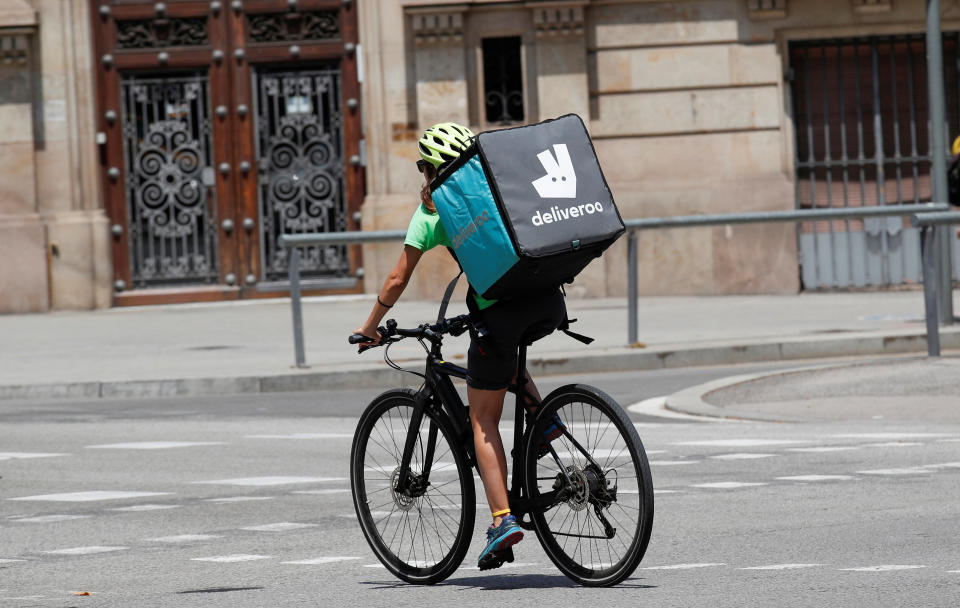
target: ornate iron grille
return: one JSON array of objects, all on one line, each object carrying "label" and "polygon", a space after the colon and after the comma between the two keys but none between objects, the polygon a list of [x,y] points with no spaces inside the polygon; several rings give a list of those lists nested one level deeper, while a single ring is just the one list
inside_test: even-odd
[{"label": "ornate iron grille", "polygon": [[139,20],[126,20],[117,22],[117,49],[138,49],[179,46],[202,46],[209,45],[206,16],[196,18],[183,18]]},{"label": "ornate iron grille", "polygon": [[[346,231],[346,205],[343,154],[342,113],[340,103],[341,74],[338,68],[330,67],[323,69],[288,71],[263,71],[258,74],[257,95],[257,116],[261,242],[261,264],[264,280],[287,280],[287,250],[277,245],[279,235]],[[346,246],[311,247],[302,250],[301,267],[305,275],[316,277],[346,277],[350,272],[350,263]]]},{"label": "ornate iron grille", "polygon": [[[796,149],[796,196],[797,208],[874,206],[924,202],[931,200],[931,168],[934,151],[930,148],[925,41],[923,34],[790,42],[790,52]],[[804,288],[841,288],[919,282],[921,274],[917,231],[900,217],[880,219],[815,222],[798,226],[802,276]],[[947,110],[945,129],[951,142],[960,129],[958,74],[958,35],[945,33],[943,40]]]},{"label": "ornate iron grille", "polygon": [[250,14],[248,18],[249,26],[249,39],[253,42],[277,42],[340,39],[339,11],[335,10],[320,11]]},{"label": "ornate iron grille", "polygon": [[523,83],[521,45],[521,37],[486,38],[482,40],[484,83],[485,114],[487,123],[505,125],[524,121]]},{"label": "ornate iron grille", "polygon": [[208,78],[200,74],[162,78],[145,78],[129,74],[122,77],[123,128],[129,231],[131,274],[134,287],[216,282],[218,278],[217,258],[216,199],[214,184]]}]

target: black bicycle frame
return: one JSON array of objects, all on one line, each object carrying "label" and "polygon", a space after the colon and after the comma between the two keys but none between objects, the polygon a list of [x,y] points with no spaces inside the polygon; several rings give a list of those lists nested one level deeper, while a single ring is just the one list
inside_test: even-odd
[{"label": "black bicycle frame", "polygon": [[[400,472],[396,482],[396,491],[402,491],[409,486],[409,467],[425,411],[429,407],[434,414],[445,416],[453,428],[460,446],[466,454],[468,462],[479,474],[474,447],[473,433],[468,406],[464,404],[450,378],[466,379],[467,369],[442,359],[437,342],[427,357],[425,372],[426,383],[417,394],[400,464]],[[516,394],[512,480],[509,495],[509,504],[512,512],[524,527],[530,528],[533,524],[528,520],[524,521],[524,516],[534,512],[542,512],[563,499],[561,490],[555,490],[533,498],[524,495],[525,471],[521,454],[526,432],[532,432],[532,425],[527,424],[528,411],[524,404],[534,402],[532,395],[524,388],[526,383],[526,345],[521,345],[519,351],[516,384],[508,386],[508,392]],[[436,446],[438,427],[430,420],[422,477],[424,483],[428,482]],[[570,488],[571,483],[566,471],[554,449],[548,444],[549,451],[557,463]],[[592,460],[579,444],[574,445]],[[572,440],[568,432],[564,429],[564,434]]]}]

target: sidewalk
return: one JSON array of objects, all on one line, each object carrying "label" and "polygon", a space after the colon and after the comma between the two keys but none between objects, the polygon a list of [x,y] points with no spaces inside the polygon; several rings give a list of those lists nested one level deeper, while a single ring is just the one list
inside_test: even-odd
[{"label": "sidewalk", "polygon": [[[304,317],[307,369],[294,369],[291,313],[288,299],[112,309],[102,311],[0,316],[0,398],[83,397],[147,397],[396,385],[402,376],[383,364],[381,349],[358,356],[346,341],[347,335],[367,317],[374,296],[342,296],[304,300]],[[922,291],[905,292],[816,294],[781,296],[657,297],[640,299],[639,338],[645,347],[628,348],[626,302],[624,298],[567,300],[570,317],[580,319],[571,329],[597,339],[587,347],[561,334],[552,335],[531,348],[530,361],[533,373],[574,373],[736,363],[835,356],[926,352]],[[402,327],[436,319],[438,302],[402,302],[392,312]],[[390,350],[396,362],[414,367],[422,362],[422,349],[410,340]],[[449,340],[443,353],[448,359],[465,361],[468,337]],[[960,349],[960,326],[940,329],[943,350]],[[448,316],[466,311],[459,301],[449,307]],[[955,292],[955,308],[960,311],[960,299]]]}]

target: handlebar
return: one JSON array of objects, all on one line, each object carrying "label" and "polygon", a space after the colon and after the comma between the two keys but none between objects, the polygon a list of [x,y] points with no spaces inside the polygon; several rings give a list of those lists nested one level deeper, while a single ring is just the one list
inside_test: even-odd
[{"label": "handlebar", "polygon": [[[444,320],[434,324],[423,324],[415,328],[410,329],[397,327],[397,322],[393,319],[388,320],[385,327],[381,326],[377,330],[381,337],[380,343],[360,347],[359,352],[361,353],[368,349],[399,341],[404,338],[428,339],[431,343],[438,343],[444,335],[459,336],[470,328],[470,319],[468,313]],[[374,341],[370,338],[361,334],[352,334],[348,339],[349,344],[364,344]]]}]

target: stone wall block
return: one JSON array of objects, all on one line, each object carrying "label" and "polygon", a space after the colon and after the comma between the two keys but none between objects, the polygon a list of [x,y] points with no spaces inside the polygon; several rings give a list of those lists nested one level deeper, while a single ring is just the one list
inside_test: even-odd
[{"label": "stone wall block", "polygon": [[113,279],[112,248],[113,237],[110,232],[110,221],[103,209],[97,209],[87,212],[91,218],[90,227],[92,236],[93,254],[93,279],[94,307],[98,309],[112,307],[114,291],[112,283]]},{"label": "stone wall block", "polygon": [[644,45],[664,45],[675,44],[681,40],[688,43],[709,43],[736,40],[740,37],[739,26],[743,8],[731,1],[719,2],[712,0],[687,0],[682,2],[638,2],[591,7],[590,14],[594,26],[590,32],[590,46],[594,48],[636,46],[641,40]]},{"label": "stone wall block", "polygon": [[747,5],[748,13],[751,19],[784,19],[787,15],[787,0],[747,0]]},{"label": "stone wall block", "polygon": [[44,229],[39,217],[35,215],[0,217],[0,298],[0,313],[20,313],[44,311],[49,310],[49,296],[46,252],[44,245]]},{"label": "stone wall block", "polygon": [[70,153],[69,144],[66,140],[56,142],[48,142],[44,149],[36,153],[37,161],[37,199],[39,211],[44,212],[69,211],[73,208],[74,182],[74,176],[70,170],[73,165]]},{"label": "stone wall block", "polygon": [[50,305],[53,310],[90,309],[95,306],[94,285],[95,265],[93,236],[89,217],[83,213],[63,213],[47,217],[47,247],[50,269]]},{"label": "stone wall block", "polygon": [[35,174],[34,147],[32,142],[27,143],[5,144],[0,145],[0,167],[4,168],[0,174],[0,218],[7,214],[36,213],[36,178]]}]

